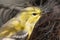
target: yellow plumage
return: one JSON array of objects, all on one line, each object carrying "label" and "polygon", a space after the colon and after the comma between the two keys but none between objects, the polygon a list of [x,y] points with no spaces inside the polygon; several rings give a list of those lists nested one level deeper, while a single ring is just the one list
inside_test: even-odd
[{"label": "yellow plumage", "polygon": [[41,16],[41,10],[39,8],[35,7],[28,7],[24,9],[22,9],[24,10],[17,15],[15,16],[17,17],[15,17],[10,20],[0,28],[0,38],[6,37],[10,37],[18,32],[23,31],[29,32],[28,33],[28,38],[29,38],[31,34],[36,23],[39,19]]}]

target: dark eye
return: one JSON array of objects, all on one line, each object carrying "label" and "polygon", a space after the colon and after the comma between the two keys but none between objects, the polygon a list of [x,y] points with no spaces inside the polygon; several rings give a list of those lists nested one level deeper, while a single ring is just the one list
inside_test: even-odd
[{"label": "dark eye", "polygon": [[34,16],[38,14],[34,13],[33,13]]}]

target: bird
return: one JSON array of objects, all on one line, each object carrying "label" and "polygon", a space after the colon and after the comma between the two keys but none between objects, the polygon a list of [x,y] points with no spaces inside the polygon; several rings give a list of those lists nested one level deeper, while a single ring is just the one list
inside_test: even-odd
[{"label": "bird", "polygon": [[36,7],[27,7],[22,10],[20,11],[22,12],[20,12],[14,17],[8,21],[3,25],[2,26],[0,29],[0,39],[6,37],[10,37],[14,35],[18,32],[24,31],[22,32],[27,32],[28,34],[27,40],[28,40],[33,30],[35,25],[39,19],[40,19],[42,15],[41,14],[42,10],[40,8]]}]

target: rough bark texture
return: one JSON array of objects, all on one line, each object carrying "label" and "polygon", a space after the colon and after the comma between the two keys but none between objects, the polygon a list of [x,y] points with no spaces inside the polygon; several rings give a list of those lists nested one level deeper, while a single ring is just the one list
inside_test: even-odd
[{"label": "rough bark texture", "polygon": [[37,22],[35,27],[30,38],[30,40],[60,40],[60,5],[57,5],[53,7],[53,11],[49,13],[43,15],[39,21]]}]

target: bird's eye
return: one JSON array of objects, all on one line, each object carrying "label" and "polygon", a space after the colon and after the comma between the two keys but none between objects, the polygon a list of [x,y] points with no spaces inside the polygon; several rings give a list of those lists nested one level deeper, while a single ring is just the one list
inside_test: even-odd
[{"label": "bird's eye", "polygon": [[33,13],[34,16],[38,14],[34,13]]}]

